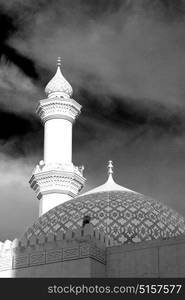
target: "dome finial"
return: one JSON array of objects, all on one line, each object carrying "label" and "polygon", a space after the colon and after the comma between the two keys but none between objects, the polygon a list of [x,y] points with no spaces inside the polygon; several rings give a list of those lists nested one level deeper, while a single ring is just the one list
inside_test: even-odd
[{"label": "dome finial", "polygon": [[113,173],[113,164],[111,160],[109,160],[108,163],[108,168],[107,166],[108,170],[108,175],[112,175]]},{"label": "dome finial", "polygon": [[60,66],[61,66],[61,58],[60,55],[57,59],[57,69],[56,73],[52,79],[50,80],[45,89],[46,94],[48,98],[53,98],[57,97],[62,98],[68,98],[72,96],[73,90],[71,86],[68,81],[64,78],[63,74],[62,74]]},{"label": "dome finial", "polygon": [[60,55],[57,59],[57,67],[60,67],[61,65],[61,59]]}]

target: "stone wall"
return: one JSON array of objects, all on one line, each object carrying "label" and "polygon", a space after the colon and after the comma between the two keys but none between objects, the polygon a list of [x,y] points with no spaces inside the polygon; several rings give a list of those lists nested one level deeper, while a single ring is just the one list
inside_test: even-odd
[{"label": "stone wall", "polygon": [[136,244],[125,245],[109,247],[107,249],[107,260],[106,271],[107,277],[159,277],[185,277],[185,236],[183,235],[167,240],[159,240],[144,242]]}]

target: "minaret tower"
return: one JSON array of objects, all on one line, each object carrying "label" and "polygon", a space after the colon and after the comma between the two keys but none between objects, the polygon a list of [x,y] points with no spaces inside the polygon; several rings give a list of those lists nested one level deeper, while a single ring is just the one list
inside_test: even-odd
[{"label": "minaret tower", "polygon": [[36,112],[39,116],[44,126],[44,158],[36,167],[30,180],[30,186],[35,191],[40,202],[39,209],[39,216],[56,206],[78,195],[78,194],[85,184],[85,179],[83,176],[83,167],[77,167],[72,164],[72,126],[76,118],[80,114],[81,106],[75,100],[71,98],[73,91],[71,86],[61,73],[61,60],[58,56],[57,65],[57,70],[55,75],[47,85],[45,89],[47,98],[41,101],[40,99]]}]

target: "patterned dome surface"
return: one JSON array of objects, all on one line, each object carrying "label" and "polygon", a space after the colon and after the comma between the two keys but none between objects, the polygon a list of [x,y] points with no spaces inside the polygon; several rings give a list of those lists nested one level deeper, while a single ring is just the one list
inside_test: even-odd
[{"label": "patterned dome surface", "polygon": [[55,233],[60,230],[64,232],[68,230],[75,230],[82,226],[82,220],[85,215],[89,215],[91,218],[91,223],[99,230],[104,231],[107,235],[115,240],[119,243],[133,243],[161,238],[170,238],[185,233],[185,219],[176,212],[160,202],[135,192],[128,190],[117,185],[121,190],[111,190],[101,191],[101,188],[97,188],[85,194],[64,203],[52,209],[42,216],[26,231],[25,235],[28,239],[33,235],[37,236],[51,232]]}]

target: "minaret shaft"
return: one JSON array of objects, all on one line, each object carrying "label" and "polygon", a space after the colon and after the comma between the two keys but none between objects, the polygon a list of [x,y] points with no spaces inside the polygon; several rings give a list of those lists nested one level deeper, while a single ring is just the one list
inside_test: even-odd
[{"label": "minaret shaft", "polygon": [[39,203],[39,216],[43,215],[44,214],[48,211],[54,207],[71,199],[73,197],[71,196],[66,194],[52,193],[51,194],[47,194],[42,196]]},{"label": "minaret shaft", "polygon": [[59,118],[61,119],[52,119],[45,122],[44,135],[44,161],[46,164],[49,163],[68,163],[66,164],[72,163],[72,124],[69,120],[63,119]]}]

